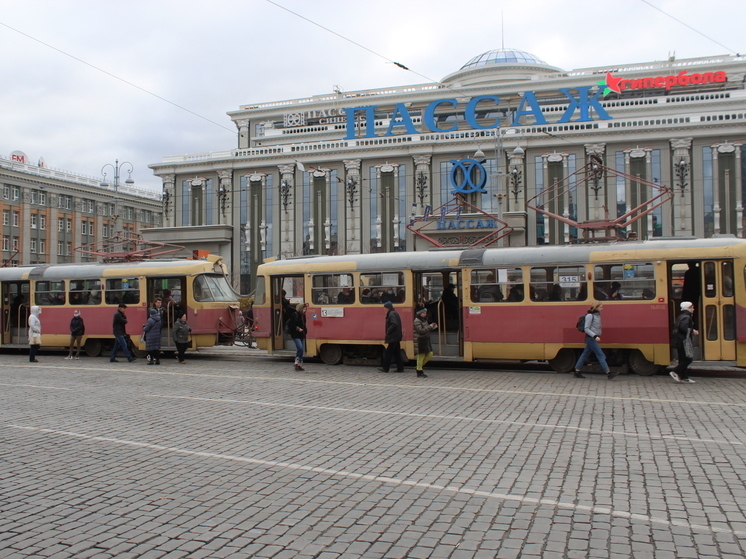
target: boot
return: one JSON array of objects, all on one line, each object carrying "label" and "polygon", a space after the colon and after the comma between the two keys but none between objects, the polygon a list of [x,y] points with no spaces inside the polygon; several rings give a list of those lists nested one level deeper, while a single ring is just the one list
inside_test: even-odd
[{"label": "boot", "polygon": [[426,378],[427,378],[427,375],[421,370],[417,370],[416,373],[417,373],[417,377]]},{"label": "boot", "polygon": [[296,370],[303,371],[305,370],[302,365],[303,365],[303,361],[301,360],[300,360],[296,367]]}]

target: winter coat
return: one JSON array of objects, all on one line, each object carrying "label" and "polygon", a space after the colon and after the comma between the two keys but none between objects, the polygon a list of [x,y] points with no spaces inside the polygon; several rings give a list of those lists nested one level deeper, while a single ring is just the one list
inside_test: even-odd
[{"label": "winter coat", "polygon": [[691,334],[694,324],[692,314],[689,310],[683,310],[678,317],[672,333],[672,340],[675,345],[678,342],[684,342]]},{"label": "winter coat", "polygon": [[416,353],[428,353],[432,351],[432,348],[430,338],[430,333],[434,328],[427,322],[426,318],[421,318],[418,316],[414,321],[414,330],[416,338]]},{"label": "winter coat", "polygon": [[79,314],[78,316],[73,316],[70,323],[70,332],[72,336],[81,336],[85,334],[85,326],[82,318]]},{"label": "winter coat", "polygon": [[41,309],[37,306],[32,306],[30,312],[28,323],[28,337],[41,336],[41,324],[40,320],[37,316],[41,313]]},{"label": "winter coat", "polygon": [[161,346],[161,319],[159,314],[157,313],[151,315],[147,322],[143,327],[143,330],[145,334],[146,347],[146,351],[159,350]]},{"label": "winter coat", "polygon": [[393,343],[401,341],[403,337],[401,319],[399,315],[395,310],[392,309],[388,311],[386,318],[386,328],[385,343]]},{"label": "winter coat", "polygon": [[119,310],[117,310],[114,315],[113,320],[113,335],[127,335],[126,330],[126,325],[128,321],[125,314]]},{"label": "winter coat", "polygon": [[306,326],[305,315],[303,315],[297,311],[293,311],[288,320],[289,334],[292,338],[305,339],[306,333],[307,331]]},{"label": "winter coat", "polygon": [[175,343],[188,343],[189,335],[191,329],[186,321],[176,320],[176,321],[173,327],[173,339]]}]

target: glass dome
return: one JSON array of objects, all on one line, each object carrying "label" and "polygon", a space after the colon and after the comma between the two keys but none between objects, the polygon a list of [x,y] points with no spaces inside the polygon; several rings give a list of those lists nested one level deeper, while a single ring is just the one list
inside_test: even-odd
[{"label": "glass dome", "polygon": [[549,64],[527,52],[515,49],[495,49],[477,56],[472,59],[463,66],[460,70],[495,64],[527,64],[545,66],[549,66]]}]

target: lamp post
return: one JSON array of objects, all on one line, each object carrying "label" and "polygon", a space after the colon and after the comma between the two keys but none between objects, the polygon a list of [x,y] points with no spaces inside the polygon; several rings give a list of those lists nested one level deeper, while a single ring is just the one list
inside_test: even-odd
[{"label": "lamp post", "polygon": [[128,177],[124,182],[125,185],[130,186],[134,185],[134,181],[131,177],[131,173],[133,172],[133,165],[127,161],[120,162],[116,159],[114,164],[107,163],[102,167],[101,171],[103,178],[102,182],[100,183],[100,187],[107,188],[111,185],[106,181],[106,172],[103,170],[110,166],[114,171],[114,181],[113,185],[115,190],[114,213],[113,217],[115,222],[114,226],[115,232],[121,229],[119,218],[120,218],[118,204],[119,200],[118,195],[118,191],[120,184],[120,169],[122,169],[124,165],[129,165]]}]

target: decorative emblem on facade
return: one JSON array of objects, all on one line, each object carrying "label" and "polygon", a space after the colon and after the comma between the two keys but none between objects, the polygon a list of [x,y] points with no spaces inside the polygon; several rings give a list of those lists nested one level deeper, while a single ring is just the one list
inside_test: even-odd
[{"label": "decorative emblem on facade", "polygon": [[295,113],[284,113],[284,126],[287,127],[302,126],[306,124],[305,115],[303,112],[299,112]]},{"label": "decorative emblem on facade", "polygon": [[487,173],[482,164],[474,159],[469,158],[460,160],[449,160],[453,165],[450,175],[451,183],[454,188],[451,192],[453,194],[468,194],[476,192],[485,193],[484,186],[487,180]]}]

